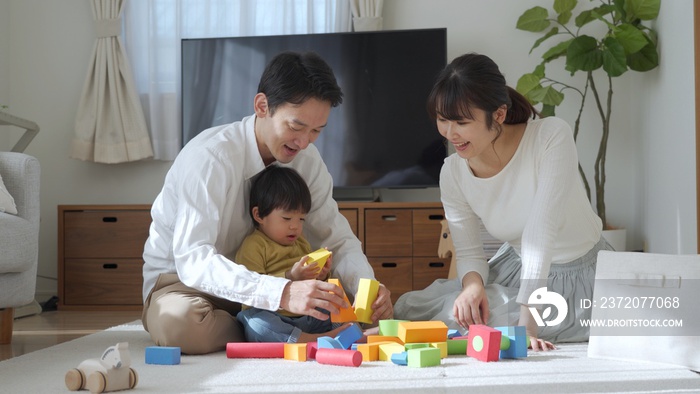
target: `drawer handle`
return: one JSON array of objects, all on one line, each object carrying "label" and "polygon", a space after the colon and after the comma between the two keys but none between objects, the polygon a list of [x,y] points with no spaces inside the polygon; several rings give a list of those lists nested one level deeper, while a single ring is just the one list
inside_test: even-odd
[{"label": "drawer handle", "polygon": [[116,223],[118,219],[116,218],[118,217],[103,217],[103,222],[108,223]]},{"label": "drawer handle", "polygon": [[446,265],[442,262],[430,262],[429,265],[429,267],[436,268],[442,268]]},{"label": "drawer handle", "polygon": [[384,262],[381,264],[383,268],[395,268],[397,267],[397,263],[391,262]]},{"label": "drawer handle", "polygon": [[382,220],[387,221],[396,221],[397,219],[398,218],[394,215],[383,215],[382,218]]},{"label": "drawer handle", "polygon": [[444,215],[432,214],[434,215],[429,215],[429,220],[442,220],[444,219]]},{"label": "drawer handle", "polygon": [[118,268],[118,264],[114,263],[105,263],[107,264],[103,264],[103,268],[106,269],[116,269]]}]

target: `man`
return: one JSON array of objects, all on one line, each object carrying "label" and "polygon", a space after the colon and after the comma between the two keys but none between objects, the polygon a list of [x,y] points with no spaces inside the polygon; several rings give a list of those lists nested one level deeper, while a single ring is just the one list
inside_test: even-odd
[{"label": "man", "polygon": [[[231,260],[242,241],[252,228],[247,201],[252,178],[273,162],[295,168],[308,184],[312,198],[312,209],[306,217],[306,237],[311,244],[324,246],[334,252],[333,276],[340,278],[348,294],[356,293],[359,278],[374,278],[373,270],[361,250],[361,246],[332,198],[332,179],[316,148],[312,144],[326,124],[331,108],[342,103],[342,93],[329,66],[316,54],[287,52],[278,55],[268,64],[262,76],[254,100],[254,114],[238,122],[208,129],[196,136],[183,148],[166,176],[163,188],[152,206],[152,223],[144,251],[144,309],[142,321],[158,346],[179,346],[184,354],[202,354],[224,349],[227,342],[244,340],[235,316],[242,304],[273,311],[281,309],[322,319],[330,318],[316,309],[336,312],[345,304],[340,287],[316,280],[296,281],[254,273]],[[372,316],[373,323],[393,316],[389,290],[381,285]]]}]

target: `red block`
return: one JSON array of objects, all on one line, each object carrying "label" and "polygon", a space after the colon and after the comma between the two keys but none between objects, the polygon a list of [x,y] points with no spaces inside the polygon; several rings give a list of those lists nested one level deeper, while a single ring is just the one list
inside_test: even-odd
[{"label": "red block", "polygon": [[284,342],[275,342],[271,343],[261,342],[233,342],[227,343],[226,350],[227,358],[284,358]]},{"label": "red block", "polygon": [[321,364],[358,367],[362,364],[362,355],[359,351],[353,350],[323,348],[319,348],[316,353],[316,361]]},{"label": "red block", "polygon": [[467,356],[469,356],[485,362],[494,361],[498,361],[499,359],[500,348],[502,332],[498,330],[485,325],[469,325]]},{"label": "red block", "polygon": [[316,356],[316,353],[318,349],[317,342],[307,342],[307,360],[314,360]]}]

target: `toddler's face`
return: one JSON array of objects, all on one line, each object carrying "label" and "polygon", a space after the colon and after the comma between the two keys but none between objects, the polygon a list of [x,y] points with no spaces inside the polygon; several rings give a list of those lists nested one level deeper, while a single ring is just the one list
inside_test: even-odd
[{"label": "toddler's face", "polygon": [[291,245],[301,236],[306,214],[299,211],[288,211],[280,209],[275,209],[267,216],[258,220],[259,229],[271,239],[279,244],[287,246]]}]

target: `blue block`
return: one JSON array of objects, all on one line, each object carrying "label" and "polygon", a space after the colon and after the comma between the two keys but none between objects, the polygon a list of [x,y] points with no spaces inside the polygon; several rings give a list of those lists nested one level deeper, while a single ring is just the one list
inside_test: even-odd
[{"label": "blue block", "polygon": [[317,340],[317,345],[318,349],[324,348],[335,349],[344,349],[341,344],[337,339],[327,336],[322,336],[324,337],[319,337]]},{"label": "blue block", "polygon": [[508,337],[510,341],[510,346],[508,349],[500,351],[500,358],[505,359],[522,358],[527,357],[527,336],[525,326],[509,326],[507,327],[496,327],[497,330],[501,331],[503,336]]},{"label": "blue block", "polygon": [[391,356],[391,360],[394,364],[399,365],[404,365],[404,366],[408,364],[408,354],[405,350],[404,352],[397,353],[393,353]]},{"label": "blue block", "polygon": [[358,324],[353,324],[347,328],[339,333],[335,338],[341,345],[343,349],[349,349],[357,340],[362,339],[363,333]]},{"label": "blue block", "polygon": [[145,348],[145,360],[146,364],[169,365],[175,365],[180,364],[181,355],[181,351],[180,347],[167,347],[151,346]]},{"label": "blue block", "polygon": [[448,332],[448,336],[447,334],[448,339],[453,339],[451,338],[457,337],[462,335],[458,330],[454,329],[449,329]]}]

